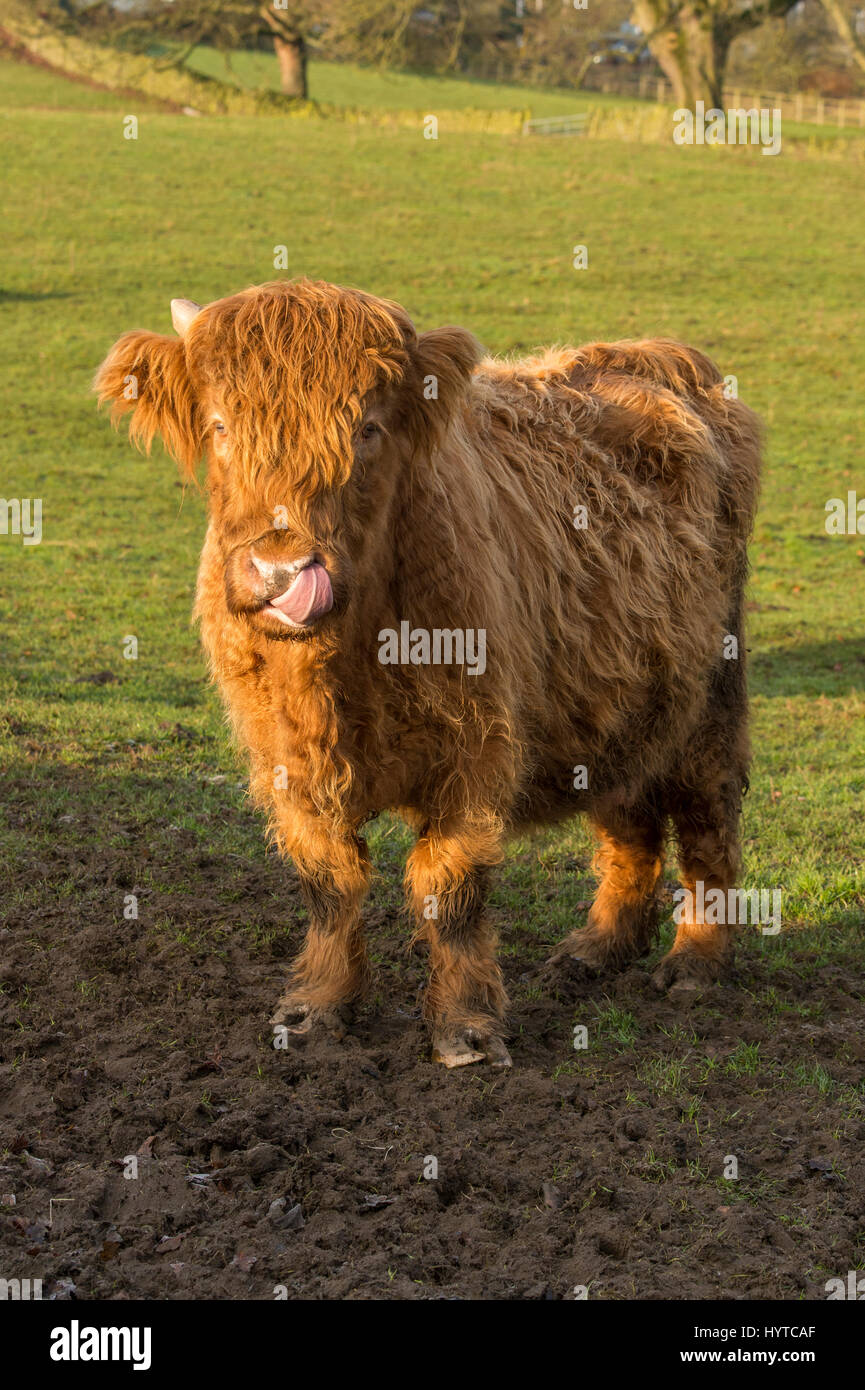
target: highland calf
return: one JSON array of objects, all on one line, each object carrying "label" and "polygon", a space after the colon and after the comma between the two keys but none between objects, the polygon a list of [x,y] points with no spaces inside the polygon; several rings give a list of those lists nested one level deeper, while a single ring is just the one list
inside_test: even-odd
[{"label": "highland calf", "polygon": [[[726,394],[718,371],[703,354],[670,341],[621,342],[555,350],[515,363],[482,358],[474,337],[453,326],[419,334],[398,305],[351,289],[300,280],[251,288],[205,307],[173,301],[174,337],[131,331],[119,339],[96,377],[100,398],[131,414],[130,434],[147,447],[157,433],[189,477],[205,455],[210,514],[198,579],[197,612],[212,670],[251,763],[251,788],[281,849],[294,860],[309,909],[310,927],[273,1021],[294,1031],[340,1028],[369,981],[361,912],[371,870],[361,827],[385,808],[397,811],[418,834],[407,864],[407,888],[418,936],[430,945],[425,1007],[436,1059],[451,1067],[483,1059],[507,1067],[504,985],[484,907],[487,879],[510,832],[586,812],[597,834],[600,885],[585,926],[573,930],[552,956],[551,970],[620,968],[648,951],[655,938],[666,827],[673,822],[684,886],[729,889],[738,871],[740,805],[749,767],[742,596],[758,485],[759,433],[754,414]],[[658,986],[684,995],[715,980],[730,955],[732,930],[690,911],[655,975]]]}]

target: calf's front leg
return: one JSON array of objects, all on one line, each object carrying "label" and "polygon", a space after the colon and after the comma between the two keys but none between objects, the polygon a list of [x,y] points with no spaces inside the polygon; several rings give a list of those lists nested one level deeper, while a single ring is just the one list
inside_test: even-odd
[{"label": "calf's front leg", "polygon": [[302,839],[296,835],[293,845],[286,845],[294,859],[310,919],[304,946],[292,965],[287,984],[270,1022],[297,1034],[308,1033],[319,1024],[336,1033],[343,1032],[354,1002],[365,993],[369,982],[369,968],[360,910],[369,885],[370,870],[366,843],[357,836],[346,838],[311,823]]},{"label": "calf's front leg", "polygon": [[499,855],[471,831],[454,835],[429,832],[420,838],[407,864],[407,887],[416,925],[415,939],[427,940],[430,948],[430,975],[424,1003],[424,1016],[432,1032],[432,1058],[450,1068],[487,1060],[496,1068],[511,1067],[511,1059],[504,1041],[504,1013],[508,1002],[495,952],[495,937],[484,915],[487,863]]}]

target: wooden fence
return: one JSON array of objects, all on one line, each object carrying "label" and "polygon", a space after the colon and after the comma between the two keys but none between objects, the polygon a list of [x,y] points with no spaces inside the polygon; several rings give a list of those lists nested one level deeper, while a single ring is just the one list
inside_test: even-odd
[{"label": "wooden fence", "polygon": [[[865,129],[865,98],[831,98],[808,92],[791,94],[775,92],[748,93],[743,88],[725,88],[723,95],[724,109],[736,108],[755,109],[780,109],[784,120],[822,125],[829,124],[842,128],[853,126]],[[602,93],[635,96],[672,106],[674,99],[672,87],[665,79],[647,74],[641,74],[629,80],[621,75],[604,77],[591,88]]]}]

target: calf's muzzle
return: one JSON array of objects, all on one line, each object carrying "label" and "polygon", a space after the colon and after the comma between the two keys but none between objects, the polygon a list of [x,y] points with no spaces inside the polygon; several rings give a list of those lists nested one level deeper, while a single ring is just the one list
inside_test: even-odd
[{"label": "calf's muzzle", "polygon": [[266,559],[249,546],[229,564],[226,579],[230,606],[254,611],[271,618],[278,624],[289,627],[306,627],[330,611],[334,602],[332,584],[327,568],[313,553],[289,559]]}]

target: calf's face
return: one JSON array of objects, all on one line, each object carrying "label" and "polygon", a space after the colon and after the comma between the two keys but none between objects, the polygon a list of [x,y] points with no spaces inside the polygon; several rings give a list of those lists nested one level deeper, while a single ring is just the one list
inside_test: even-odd
[{"label": "calf's face", "polygon": [[335,623],[388,573],[395,509],[408,469],[426,467],[456,418],[480,349],[471,335],[455,327],[417,335],[405,311],[388,301],[327,284],[298,281],[259,286],[202,308],[188,300],[171,301],[176,338],[135,331],[122,336],[100,369],[94,385],[102,400],[112,400],[115,416],[129,411],[131,437],[148,448],[156,433],[190,477],[205,457],[210,526],[222,559],[227,607],[268,639],[308,639]]}]

